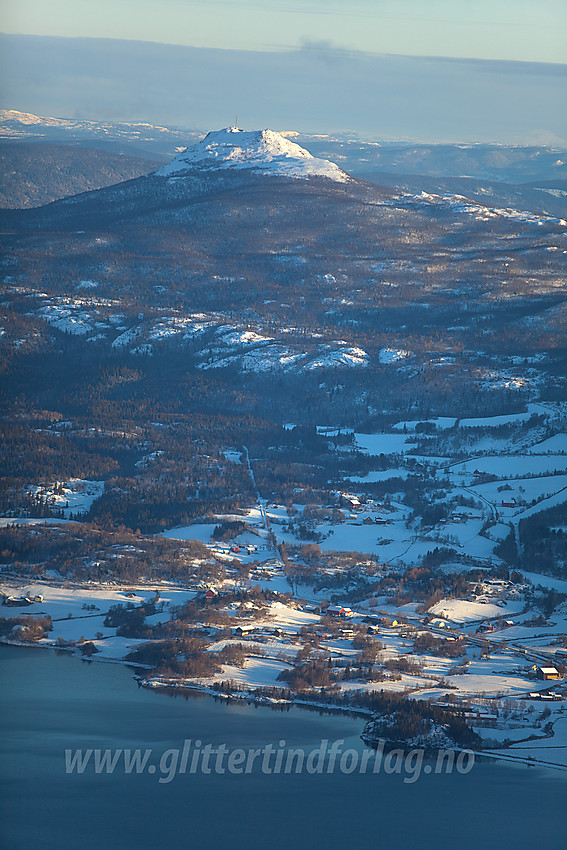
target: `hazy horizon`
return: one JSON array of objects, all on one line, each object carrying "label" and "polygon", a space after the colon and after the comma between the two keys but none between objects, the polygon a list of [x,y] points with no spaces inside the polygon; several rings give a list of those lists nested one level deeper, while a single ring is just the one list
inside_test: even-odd
[{"label": "hazy horizon", "polygon": [[0,95],[1,107],[50,116],[116,121],[143,121],[204,131],[232,124],[237,114],[240,126],[295,130],[305,133],[349,133],[371,139],[466,143],[489,142],[504,144],[567,144],[567,111],[565,102],[567,64],[376,54],[341,49],[324,42],[306,42],[298,49],[286,51],[231,50],[112,39],[6,35],[1,35],[3,80]]}]

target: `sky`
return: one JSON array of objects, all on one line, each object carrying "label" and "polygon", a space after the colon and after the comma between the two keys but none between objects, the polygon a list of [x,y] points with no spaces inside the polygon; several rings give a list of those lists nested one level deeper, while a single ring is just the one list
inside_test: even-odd
[{"label": "sky", "polygon": [[290,50],[306,42],[327,42],[346,50],[380,53],[567,63],[567,2],[563,0],[48,0],[1,0],[1,31],[11,33],[73,37],[79,36],[149,41],[198,47],[261,51]]},{"label": "sky", "polygon": [[45,115],[119,121],[145,121],[205,131],[231,124],[236,113],[243,128],[293,129],[306,133],[344,132],[374,140],[403,139],[425,141],[567,144],[567,0],[309,0],[16,0],[0,1],[0,107]]}]

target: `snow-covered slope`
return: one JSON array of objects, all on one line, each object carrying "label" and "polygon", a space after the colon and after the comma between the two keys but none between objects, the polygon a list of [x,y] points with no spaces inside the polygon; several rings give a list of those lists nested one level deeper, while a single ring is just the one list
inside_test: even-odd
[{"label": "snow-covered slope", "polygon": [[210,133],[201,141],[189,147],[171,162],[154,173],[161,177],[178,177],[190,173],[195,169],[229,169],[238,168],[253,169],[255,173],[296,178],[308,178],[314,176],[326,177],[337,182],[345,182],[350,178],[337,165],[327,160],[315,158],[308,151],[272,130],[244,131],[234,126]]}]

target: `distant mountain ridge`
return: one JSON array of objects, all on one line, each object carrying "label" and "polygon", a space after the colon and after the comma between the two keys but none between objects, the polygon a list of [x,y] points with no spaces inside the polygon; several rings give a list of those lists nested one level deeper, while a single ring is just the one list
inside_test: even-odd
[{"label": "distant mountain ridge", "polygon": [[203,134],[191,130],[166,127],[140,122],[124,122],[98,121],[75,118],[62,118],[36,115],[16,110],[0,110],[0,139],[13,140],[41,141],[56,143],[71,143],[149,158],[169,158],[186,145],[188,139],[198,140]]},{"label": "distant mountain ridge", "polygon": [[[317,205],[320,210],[339,203],[342,208],[341,227],[345,226],[348,206],[369,203],[417,211],[427,207],[438,216],[450,211],[486,220],[493,217],[564,224],[564,190],[557,180],[541,189],[530,187],[531,196],[536,195],[535,217],[523,203],[525,193],[521,190],[503,196],[483,186],[467,184],[473,191],[470,196],[456,192],[437,191],[438,177],[425,191],[420,177],[415,185],[385,187],[378,183],[379,171],[366,174],[367,181],[346,172],[330,160],[317,157],[287,137],[296,134],[262,130],[247,131],[233,126],[210,132],[197,142],[183,149],[168,163],[152,170],[140,161],[137,173],[124,180],[108,181],[109,185],[73,194],[43,208],[3,213],[6,226],[25,229],[111,228],[117,225],[177,226],[210,216],[214,221],[222,208],[239,209],[254,217],[261,208],[266,215],[274,202],[287,206],[291,221],[301,205],[305,211]],[[466,178],[455,178],[454,189],[460,188]],[[517,202],[513,206],[506,202],[509,198]],[[39,152],[41,145],[30,145]]]},{"label": "distant mountain ridge", "polygon": [[[350,133],[310,135],[289,130],[279,132],[286,139],[293,138],[295,143],[308,149],[313,156],[339,163],[342,169],[356,176],[375,174],[378,180],[380,173],[421,176],[464,178],[517,184],[567,179],[567,150],[562,146],[530,145],[422,143],[413,141],[369,141]],[[82,119],[43,117],[15,110],[0,110],[0,139],[37,141],[66,142],[150,158],[170,158],[187,146],[203,139],[205,134],[194,128],[166,127],[144,123],[97,121]]]}]

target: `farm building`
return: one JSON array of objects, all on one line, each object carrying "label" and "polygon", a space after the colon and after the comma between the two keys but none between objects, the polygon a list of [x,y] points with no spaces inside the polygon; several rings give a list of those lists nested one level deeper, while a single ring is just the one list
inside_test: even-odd
[{"label": "farm building", "polygon": [[558,671],[555,667],[537,667],[537,678],[544,680],[557,680],[561,677]]}]

